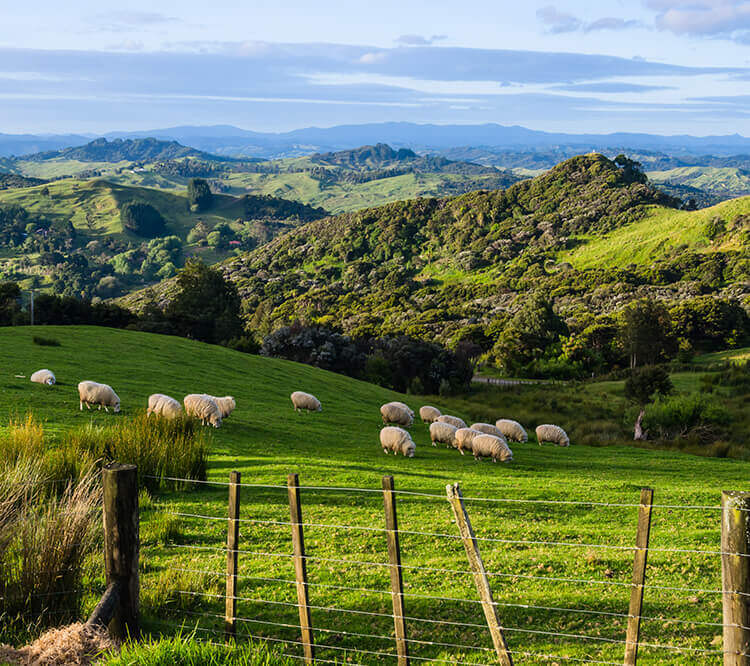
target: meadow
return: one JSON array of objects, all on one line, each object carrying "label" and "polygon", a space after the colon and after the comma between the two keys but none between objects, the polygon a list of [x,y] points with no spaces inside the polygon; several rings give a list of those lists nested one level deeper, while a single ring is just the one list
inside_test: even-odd
[{"label": "meadow", "polygon": [[[59,340],[60,346],[38,346],[31,341],[40,328],[0,328],[0,423],[32,411],[52,436],[88,424],[103,425],[143,413],[149,393],[163,392],[179,398],[192,391],[236,396],[238,407],[220,429],[210,432],[208,482],[191,484],[195,490],[141,492],[142,606],[146,631],[169,635],[187,630],[217,641],[223,628],[227,479],[231,469],[242,472],[239,600],[240,634],[274,638],[274,645],[293,655],[301,655],[288,519],[286,476],[295,472],[300,478],[314,624],[321,658],[349,663],[393,663],[392,621],[380,486],[383,474],[395,476],[397,494],[411,654],[424,662],[484,664],[492,660],[491,644],[445,493],[446,484],[460,482],[476,533],[492,585],[517,663],[566,663],[577,658],[622,663],[639,492],[646,485],[656,490],[644,615],[640,661],[644,664],[721,663],[721,610],[719,546],[721,490],[748,490],[749,463],[611,444],[623,440],[601,428],[599,446],[581,445],[575,435],[581,425],[596,419],[596,400],[627,410],[618,383],[578,397],[560,385],[481,390],[465,397],[404,396],[370,384],[287,361],[264,358],[179,338],[91,327],[44,327],[43,336]],[[383,455],[378,442],[380,403],[399,398],[416,410],[426,401],[469,421],[516,417],[528,427],[555,419],[572,434],[570,449],[513,443],[513,463],[477,462],[450,449],[430,447],[427,426],[416,422],[411,431],[418,448],[415,459]],[[122,414],[79,410],[76,383],[85,378],[112,384],[122,400]],[[296,414],[288,395],[298,389],[315,393],[324,405],[322,413]],[[27,377],[42,366],[54,370],[59,382],[51,387],[30,384]],[[102,576],[93,575],[88,608],[97,602]]]}]

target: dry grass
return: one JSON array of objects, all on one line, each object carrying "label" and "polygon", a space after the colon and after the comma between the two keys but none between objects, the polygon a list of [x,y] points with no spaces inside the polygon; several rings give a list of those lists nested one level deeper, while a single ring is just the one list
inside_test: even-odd
[{"label": "dry grass", "polygon": [[25,666],[45,666],[88,665],[93,663],[105,653],[113,650],[117,647],[109,637],[105,629],[89,627],[78,622],[65,627],[49,630],[28,646],[16,650],[6,646],[0,646],[0,663],[18,664]]}]

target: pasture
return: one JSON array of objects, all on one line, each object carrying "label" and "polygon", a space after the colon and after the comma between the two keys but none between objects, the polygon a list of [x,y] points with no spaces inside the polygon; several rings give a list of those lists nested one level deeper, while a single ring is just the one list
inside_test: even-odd
[{"label": "pasture", "polygon": [[[291,362],[254,356],[179,338],[91,327],[0,328],[0,423],[31,410],[51,434],[86,424],[100,425],[144,411],[149,393],[162,392],[180,399],[191,391],[236,397],[238,408],[212,436],[208,481],[190,490],[142,494],[142,605],[146,629],[169,634],[196,627],[199,635],[218,641],[223,625],[227,493],[225,483],[231,470],[242,472],[239,572],[240,634],[274,637],[289,654],[301,655],[291,552],[286,476],[295,471],[300,477],[313,618],[321,658],[352,663],[395,663],[385,540],[381,476],[394,475],[397,490],[415,493],[397,495],[411,653],[422,663],[492,663],[491,643],[468,569],[445,493],[446,484],[460,482],[472,521],[480,543],[508,640],[518,663],[576,663],[570,658],[622,664],[639,490],[646,485],[656,490],[645,604],[641,639],[655,647],[641,647],[641,664],[721,663],[721,588],[719,555],[694,552],[719,550],[720,512],[716,510],[722,489],[748,490],[749,463],[621,446],[581,446],[573,437],[570,449],[513,443],[514,461],[509,464],[480,463],[453,450],[430,447],[427,427],[418,422],[410,429],[418,448],[414,459],[383,455],[379,445],[380,403],[402,399],[416,411],[426,401],[467,420],[520,416],[502,411],[503,404],[518,406],[523,394],[500,392],[490,400],[404,396],[373,385]],[[77,382],[84,378],[111,384],[122,400],[122,414],[78,410]],[[297,389],[314,393],[324,405],[321,414],[296,414],[288,396]],[[59,384],[49,387],[30,384],[27,377],[42,366],[54,370]],[[537,405],[523,404],[523,423],[532,433]],[[586,421],[591,415],[583,408],[557,411],[558,416]],[[538,407],[540,423],[556,415],[549,399]],[[34,334],[60,340],[60,347],[34,345]],[[548,389],[561,406],[568,400],[563,386]],[[571,434],[576,424],[559,421]]]}]

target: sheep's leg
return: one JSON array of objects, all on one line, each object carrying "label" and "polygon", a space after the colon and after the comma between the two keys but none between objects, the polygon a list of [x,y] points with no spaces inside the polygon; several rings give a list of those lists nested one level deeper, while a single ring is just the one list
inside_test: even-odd
[{"label": "sheep's leg", "polygon": [[105,412],[109,413],[108,412],[108,408],[105,404],[104,406]]},{"label": "sheep's leg", "polygon": [[464,455],[464,451],[463,449],[459,447],[459,451],[461,455]]},{"label": "sheep's leg", "polygon": [[383,448],[383,450],[384,454],[388,455],[388,450],[385,448]]},{"label": "sheep's leg", "polygon": [[89,402],[84,402],[84,403],[89,411],[91,410],[91,406]]},{"label": "sheep's leg", "polygon": [[79,404],[79,408],[81,412],[83,409],[83,401],[80,401]]}]

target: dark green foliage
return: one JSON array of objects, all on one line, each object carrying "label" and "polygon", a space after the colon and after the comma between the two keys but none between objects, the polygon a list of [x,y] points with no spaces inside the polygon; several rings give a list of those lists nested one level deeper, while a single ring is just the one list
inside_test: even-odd
[{"label": "dark green foliage", "polygon": [[178,334],[207,342],[218,343],[241,337],[244,329],[240,315],[240,298],[234,285],[226,280],[220,271],[209,267],[198,260],[190,259],[177,277],[177,293],[165,312]]},{"label": "dark green foliage", "polygon": [[198,178],[193,178],[188,182],[187,193],[188,199],[191,205],[196,207],[197,210],[205,210],[210,207],[213,197],[208,184],[204,179]]},{"label": "dark green foliage", "polygon": [[41,346],[51,346],[58,347],[61,345],[60,341],[54,338],[47,338],[39,336],[33,336],[32,340],[34,344]]},{"label": "dark green foliage", "polygon": [[21,188],[32,187],[43,184],[47,181],[41,179],[28,177],[15,174],[0,173],[0,190],[14,188]]},{"label": "dark green foliage", "polygon": [[676,351],[676,342],[669,313],[664,305],[650,299],[643,299],[629,305],[622,311],[621,316],[620,340],[623,348],[630,360],[630,367],[634,368],[640,365],[657,363],[672,357]]},{"label": "dark green foliage", "polygon": [[729,412],[715,399],[710,399],[704,395],[690,395],[670,396],[654,403],[647,408],[644,419],[644,426],[651,435],[661,439],[671,440],[682,437],[691,437],[706,444],[715,440],[720,433],[720,428],[727,425],[731,418]]},{"label": "dark green foliage", "polygon": [[94,325],[107,326],[115,328],[124,328],[136,322],[137,318],[133,313],[117,305],[110,303],[93,303],[68,296],[57,296],[49,294],[41,294],[36,297],[35,304],[35,323],[50,325],[56,324],[71,325]]},{"label": "dark green foliage", "polygon": [[147,203],[135,201],[131,201],[123,205],[120,210],[121,221],[124,227],[136,234],[148,238],[152,238],[163,235],[166,230],[166,224],[164,219],[156,208]]},{"label": "dark green foliage", "polygon": [[327,211],[321,208],[311,206],[294,201],[266,195],[248,195],[243,196],[240,201],[243,208],[243,219],[250,220],[260,219],[283,220],[291,219],[305,222],[320,219],[328,215]]},{"label": "dark green foliage", "polygon": [[22,323],[23,316],[21,310],[21,290],[17,283],[13,282],[4,282],[0,284],[0,325],[5,326]]},{"label": "dark green foliage", "polygon": [[750,326],[747,312],[736,302],[716,298],[709,296],[701,296],[680,302],[670,309],[670,313],[675,331],[680,337],[685,339],[693,350],[702,351],[713,351],[730,346],[740,346],[746,342]]},{"label": "dark green foliage", "polygon": [[639,368],[633,370],[625,383],[625,397],[638,405],[642,407],[651,402],[656,394],[665,395],[669,394],[673,389],[672,383],[666,370],[660,366],[648,366]]},{"label": "dark green foliage", "polygon": [[110,141],[104,138],[100,138],[82,146],[67,148],[62,150],[37,153],[26,158],[31,161],[43,161],[58,158],[86,162],[157,161],[191,156],[200,157],[209,157],[213,159],[221,160],[223,158],[211,156],[195,149],[184,146],[175,141],[163,141],[152,138],[136,139],[117,139]]}]

